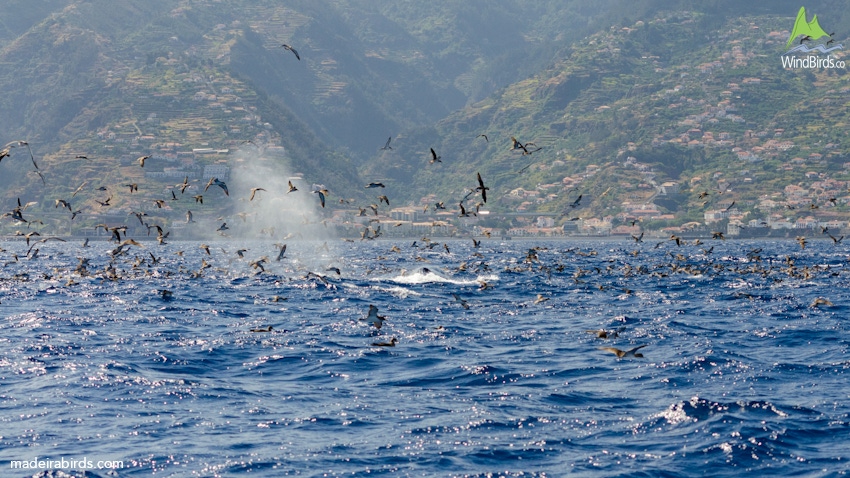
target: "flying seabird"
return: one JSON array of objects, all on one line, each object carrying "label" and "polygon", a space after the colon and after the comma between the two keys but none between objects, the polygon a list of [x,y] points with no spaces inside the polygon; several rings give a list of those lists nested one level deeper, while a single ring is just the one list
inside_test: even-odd
[{"label": "flying seabird", "polygon": [[229,196],[229,193],[226,185],[222,180],[221,182],[218,178],[212,177],[206,186],[204,190],[205,192],[210,186],[215,185],[221,187],[227,196]]},{"label": "flying seabird", "polygon": [[288,181],[288,189],[287,193],[290,193],[298,190],[292,183],[291,181]]},{"label": "flying seabird", "polygon": [[625,351],[612,347],[601,347],[598,349],[614,353],[619,358],[627,357],[631,357],[642,358],[644,354],[636,352],[639,350],[648,345],[649,344],[645,344]]},{"label": "flying seabird", "polygon": [[320,201],[321,207],[325,208],[325,195],[329,193],[326,189],[322,189],[320,190],[316,190],[312,191],[313,193],[318,194]]},{"label": "flying seabird", "polygon": [[385,145],[379,150],[391,150],[392,148],[390,145],[391,139],[393,138],[389,137],[386,142]]},{"label": "flying seabird", "polygon": [[[39,232],[33,231],[31,232],[30,232],[23,236],[26,238],[26,242],[29,247],[30,244],[30,238],[35,235],[36,236],[40,236]],[[20,235],[20,233],[17,234]]]},{"label": "flying seabird", "polygon": [[481,134],[477,137],[484,137],[486,142],[489,142],[489,140],[486,134]]},{"label": "flying seabird", "polygon": [[38,169],[32,171],[28,171],[28,173],[35,173],[42,181],[43,185],[46,185],[46,182],[44,176]]},{"label": "flying seabird", "polygon": [[28,142],[23,140],[16,140],[6,144],[3,150],[0,150],[0,161],[4,157],[10,156],[10,149],[19,146],[26,146],[31,157],[31,160],[36,170],[40,169],[39,168],[34,159],[34,156]]},{"label": "flying seabird", "polygon": [[367,188],[376,188],[378,187],[383,188],[386,186],[382,183],[378,182],[370,182],[369,184],[364,187]]},{"label": "flying seabird", "polygon": [[287,244],[276,244],[274,245],[280,249],[280,250],[278,255],[275,261],[279,261],[283,258],[287,248]]},{"label": "flying seabird", "polygon": [[251,195],[249,201],[253,201],[254,198],[257,191],[266,191],[265,189],[260,187],[256,187],[251,189]]},{"label": "flying seabird", "polygon": [[479,185],[476,189],[476,190],[481,192],[482,198],[482,200],[486,203],[487,199],[486,198],[486,191],[490,189],[489,188],[485,186],[480,174],[480,172],[477,173],[477,178]]},{"label": "flying seabird", "polygon": [[144,167],[145,161],[146,159],[150,158],[150,155],[144,155],[146,156],[142,156],[137,159],[140,165],[140,167]]},{"label": "flying seabird", "polygon": [[189,185],[188,180],[188,176],[185,176],[184,181],[184,182],[175,186],[178,188],[180,188],[181,192],[182,195],[188,187]]},{"label": "flying seabird", "polygon": [[84,187],[87,183],[87,181],[84,181],[75,191],[72,195],[72,198],[76,196],[76,194],[80,192]]},{"label": "flying seabird", "polygon": [[123,246],[136,246],[144,248],[144,246],[140,243],[132,239],[126,239],[118,245]]},{"label": "flying seabird", "polygon": [[430,148],[430,151],[432,159],[431,159],[430,163],[439,162],[441,162],[441,156],[438,156],[433,148]]},{"label": "flying seabird", "polygon": [[377,329],[381,328],[386,317],[378,315],[378,309],[375,305],[370,305],[369,308],[368,314],[366,318],[361,318],[360,320],[371,322]]},{"label": "flying seabird", "polygon": [[515,137],[511,137],[512,143],[512,150],[516,150],[520,149],[523,151],[522,155],[529,155],[542,149],[541,146],[534,150],[529,150],[528,147],[530,145],[535,145],[534,143],[530,142],[524,144],[518,141]]},{"label": "flying seabird", "polygon": [[467,302],[467,301],[463,299],[453,292],[452,295],[456,302],[457,302],[465,309],[469,309],[470,307]]},{"label": "flying seabird", "polygon": [[512,143],[512,150],[521,149],[525,152],[527,153],[527,150],[525,146],[514,137],[512,135],[511,139]]},{"label": "flying seabird", "polygon": [[70,204],[66,201],[62,199],[56,199],[55,202],[55,208],[56,208],[60,205],[61,205],[69,210],[69,212],[73,212]]},{"label": "flying seabird", "polygon": [[300,62],[300,56],[296,50],[292,47],[289,45],[284,43],[280,46],[286,50],[291,51],[296,57]]}]

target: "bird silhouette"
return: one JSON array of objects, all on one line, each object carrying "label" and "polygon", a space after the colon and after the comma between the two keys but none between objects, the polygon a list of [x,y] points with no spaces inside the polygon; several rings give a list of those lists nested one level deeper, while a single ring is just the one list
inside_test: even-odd
[{"label": "bird silhouette", "polygon": [[367,317],[359,319],[370,322],[377,328],[375,329],[380,329],[383,325],[383,323],[387,317],[378,315],[378,309],[375,305],[370,305]]},{"label": "bird silhouette", "polygon": [[291,51],[296,57],[300,62],[300,56],[296,50],[292,47],[289,45],[284,43],[280,46],[286,50]]},{"label": "bird silhouette", "polygon": [[210,186],[215,185],[221,187],[227,196],[229,196],[229,193],[226,185],[222,180],[221,182],[218,178],[212,177],[206,186],[204,190],[205,192]]},{"label": "bird silhouette", "polygon": [[182,195],[189,186],[188,180],[188,176],[187,175],[184,179],[183,183],[181,183],[175,186],[181,190]]},{"label": "bird silhouette", "polygon": [[258,187],[256,188],[252,188],[251,191],[251,195],[249,201],[253,201],[254,198],[257,191],[267,191],[263,188]]},{"label": "bird silhouette", "polygon": [[55,202],[55,208],[56,208],[61,205],[69,210],[69,212],[73,212],[70,204],[66,201],[62,199],[56,199]]},{"label": "bird silhouette", "polygon": [[619,358],[627,357],[631,357],[642,358],[644,354],[636,352],[639,350],[648,345],[649,344],[645,344],[625,351],[612,347],[601,347],[598,349],[614,353]]},{"label": "bird silhouette", "polygon": [[583,196],[581,193],[574,202],[569,205],[570,208],[574,208],[578,207]]},{"label": "bird silhouette", "polygon": [[372,346],[383,347],[395,347],[395,346],[398,341],[396,337],[392,337],[390,342],[375,342],[371,344]]},{"label": "bird silhouette", "polygon": [[487,199],[486,198],[486,191],[490,189],[489,188],[485,186],[479,171],[477,174],[477,180],[479,184],[479,185],[476,189],[476,191],[480,191],[482,196],[482,200],[486,203]]},{"label": "bird silhouette", "polygon": [[325,189],[320,189],[322,190],[316,190],[312,191],[313,193],[318,194],[320,201],[321,207],[325,208],[325,203],[326,195],[329,192]]}]

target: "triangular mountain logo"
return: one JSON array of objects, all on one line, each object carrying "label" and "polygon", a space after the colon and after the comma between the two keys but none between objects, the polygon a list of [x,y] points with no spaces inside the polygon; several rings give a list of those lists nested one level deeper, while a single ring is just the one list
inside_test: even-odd
[{"label": "triangular mountain logo", "polygon": [[798,36],[802,35],[808,39],[815,40],[825,36],[831,36],[819,25],[817,15],[814,15],[810,22],[806,22],[806,12],[805,7],[801,7],[799,11],[790,36],[786,44],[786,48],[790,47],[792,43]]}]

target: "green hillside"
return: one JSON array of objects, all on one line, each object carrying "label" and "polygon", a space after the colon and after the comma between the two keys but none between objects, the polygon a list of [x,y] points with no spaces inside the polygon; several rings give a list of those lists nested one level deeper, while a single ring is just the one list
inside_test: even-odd
[{"label": "green hillside", "polygon": [[[25,139],[31,144],[45,181],[28,166],[28,153],[18,147],[0,163],[0,189],[8,211],[18,201],[39,203],[29,210],[55,214],[54,200],[70,196],[84,182],[73,203],[95,220],[106,211],[150,211],[165,220],[181,221],[185,204],[165,212],[154,203],[190,174],[197,190],[205,184],[204,171],[249,171],[258,163],[282,179],[294,175],[327,188],[333,200],[327,210],[375,201],[362,184],[382,180],[394,206],[440,200],[452,208],[476,186],[479,171],[490,189],[487,208],[495,212],[559,214],[558,221],[612,217],[621,224],[639,212],[645,226],[704,220],[706,212],[735,205],[738,218],[746,221],[777,212],[792,216],[845,217],[847,69],[784,69],[780,60],[799,6],[785,1],[760,6],[722,0],[702,3],[604,0],[599,2],[510,0],[504,2],[276,1],[126,0],[56,0],[32,5],[10,1],[5,10],[19,20],[0,28],[1,137],[4,142]],[[842,43],[850,18],[837,2],[824,1],[805,6]],[[190,207],[221,215],[224,202]],[[527,144],[532,155],[510,148],[512,136]],[[141,186],[136,194],[119,193],[133,182]],[[429,163],[432,146],[442,157],[441,163]],[[135,162],[142,154],[151,156],[144,169]],[[298,50],[301,60],[280,46],[285,43]],[[391,135],[393,150],[379,149]],[[107,209],[97,204],[112,196]],[[830,54],[842,60],[844,49]]]},{"label": "green hillside", "polygon": [[[435,121],[471,100],[526,75],[522,69],[496,74],[502,64],[520,64],[532,69],[548,60],[555,45],[563,45],[590,28],[585,26],[563,36],[552,23],[530,36],[523,30],[564,5],[563,13],[585,23],[601,18],[606,1],[589,8],[578,2],[506,2],[483,5],[443,1],[428,6],[413,2],[315,2],[154,0],[142,3],[125,0],[56,0],[33,7],[23,2],[10,2],[4,12],[18,20],[0,32],[0,85],[5,93],[0,99],[5,121],[0,124],[0,139],[29,141],[39,161],[46,184],[34,172],[27,173],[17,151],[0,166],[11,174],[0,174],[0,183],[6,203],[39,201],[41,210],[52,210],[53,199],[65,197],[85,181],[89,183],[74,200],[85,210],[100,211],[95,200],[105,200],[96,187],[118,188],[127,183],[144,183],[144,173],[180,168],[152,159],[145,170],[133,168],[132,160],[142,155],[171,157],[197,149],[229,150],[252,149],[245,154],[267,154],[283,173],[302,173],[308,182],[323,184],[338,196],[363,196],[356,164],[369,157],[389,135]],[[116,196],[111,205],[126,210],[152,204],[168,184],[154,181],[134,197]],[[194,157],[198,169],[222,158]],[[301,61],[279,46],[289,42],[300,52]],[[527,15],[523,22],[514,21],[522,12]]]},{"label": "green hillside", "polygon": [[[728,206],[732,202],[751,218],[782,210],[786,185],[801,185],[807,190],[805,199],[819,208],[814,214],[846,213],[846,182],[848,77],[846,69],[802,71],[782,68],[781,57],[791,24],[786,16],[747,16],[716,25],[716,17],[678,10],[597,33],[563,51],[556,62],[548,68],[444,119],[435,126],[414,131],[393,151],[378,156],[367,172],[399,184],[415,183],[411,201],[434,192],[439,197],[461,198],[475,183],[475,173],[480,171],[492,187],[490,209],[505,212],[520,210],[563,213],[585,217],[614,216],[625,211],[629,204],[654,203],[661,213],[675,214],[674,223],[703,220],[704,211]],[[532,142],[543,150],[527,156],[510,149],[512,135],[522,142]],[[427,164],[429,146],[442,153],[443,164]],[[760,197],[776,195],[775,206],[757,210]],[[664,182],[675,182],[674,192],[658,193]],[[567,207],[582,193],[581,210]],[[846,53],[838,49],[832,56],[843,59]],[[703,191],[715,192],[703,199],[696,197]],[[812,208],[800,209],[792,214],[812,213]],[[824,186],[824,180],[840,182]],[[836,193],[840,200],[827,201]]]}]

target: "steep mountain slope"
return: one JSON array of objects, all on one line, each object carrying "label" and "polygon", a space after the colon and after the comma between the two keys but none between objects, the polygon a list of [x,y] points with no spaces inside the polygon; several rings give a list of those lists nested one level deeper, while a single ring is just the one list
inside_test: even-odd
[{"label": "steep mountain slope", "polygon": [[[754,207],[759,195],[814,173],[835,176],[843,169],[845,70],[789,71],[777,61],[797,6],[788,1],[755,6],[724,0],[701,3],[694,12],[683,2],[620,1],[580,2],[512,0],[503,2],[292,1],[118,0],[53,0],[33,6],[10,1],[6,12],[22,20],[0,32],[2,139],[28,139],[40,161],[47,184],[27,169],[20,149],[0,164],[0,181],[6,202],[63,197],[84,181],[107,185],[143,181],[149,171],[171,179],[189,166],[197,171],[225,160],[236,169],[255,156],[269,162],[282,174],[302,173],[306,182],[323,184],[338,197],[364,197],[363,183],[385,179],[398,203],[414,202],[431,193],[452,204],[475,186],[479,170],[491,188],[489,208],[505,211],[579,212],[569,206],[582,193],[581,216],[618,214],[628,201],[650,203],[681,218],[699,218],[705,206],[685,195],[690,187],[732,189],[741,206]],[[822,1],[809,6],[840,39],[850,17],[836,2]],[[511,135],[544,149],[527,156],[509,148]],[[81,202],[95,211],[98,194],[87,188],[79,193]],[[807,168],[788,167],[792,158],[813,154]],[[152,183],[143,197],[148,202],[168,185]],[[145,170],[133,167],[134,158],[153,153]],[[664,181],[676,182],[678,193],[658,194]],[[739,176],[750,180],[736,185],[707,183]],[[126,209],[143,200],[116,197],[115,203]],[[790,148],[767,144],[768,136],[793,142]],[[429,164],[431,146],[442,155],[443,163]],[[388,136],[393,136],[392,150],[378,151]],[[302,59],[280,46],[292,44]]]},{"label": "steep mountain slope", "polygon": [[[579,2],[436,3],[428,6],[413,2],[253,1],[152,0],[140,3],[127,0],[58,0],[31,6],[17,1],[4,6],[7,16],[21,19],[0,35],[0,86],[5,93],[0,99],[5,121],[0,126],[0,139],[27,139],[43,163],[47,186],[35,174],[0,175],[0,183],[8,202],[20,196],[57,196],[76,187],[76,179],[98,179],[106,183],[137,178],[133,171],[113,167],[120,159],[149,152],[238,147],[246,140],[287,150],[280,157],[290,171],[304,173],[309,180],[343,192],[361,183],[352,162],[368,157],[388,135],[437,120],[502,81],[507,83],[528,74],[522,69],[546,61],[555,45],[563,45],[584,30],[577,28],[560,35],[554,22],[541,28],[542,17],[562,8],[581,24],[601,16],[607,1],[586,8]],[[301,60],[279,46],[289,42],[300,52]],[[515,65],[500,75],[489,75],[506,64]],[[532,35],[523,34],[529,26],[541,27]],[[80,193],[90,204],[94,197],[84,191]]]},{"label": "steep mountain slope", "polygon": [[[415,202],[430,193],[455,203],[475,185],[475,173],[480,171],[491,187],[489,209],[561,212],[567,217],[611,216],[624,212],[629,204],[648,204],[678,216],[677,221],[702,220],[704,211],[728,206],[733,200],[741,210],[755,212],[760,196],[781,192],[786,185],[809,184],[827,178],[846,181],[847,121],[848,69],[784,69],[781,58],[794,16],[747,16],[718,23],[716,17],[696,12],[674,11],[598,33],[564,50],[550,67],[446,118],[434,127],[422,128],[398,139],[395,150],[381,153],[367,169],[365,175],[405,186],[406,200]],[[511,136],[544,149],[528,156],[511,147]],[[430,146],[442,154],[442,164],[428,164]],[[697,190],[723,191],[700,201],[696,197]],[[841,201],[829,203],[830,211],[845,211]],[[581,209],[567,207],[582,193]],[[832,51],[833,58],[844,58],[844,50]],[[667,190],[660,192],[663,182],[676,182]],[[802,156],[805,167],[791,160]]]}]

